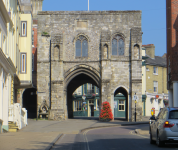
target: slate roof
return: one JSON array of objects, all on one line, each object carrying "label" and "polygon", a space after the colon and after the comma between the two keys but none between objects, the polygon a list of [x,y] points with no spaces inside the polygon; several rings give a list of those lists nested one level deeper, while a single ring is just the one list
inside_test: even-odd
[{"label": "slate roof", "polygon": [[167,67],[167,63],[166,58],[161,57],[159,56],[155,56],[155,59],[153,59],[148,56],[148,57],[145,61],[146,64],[150,65],[163,67]]}]

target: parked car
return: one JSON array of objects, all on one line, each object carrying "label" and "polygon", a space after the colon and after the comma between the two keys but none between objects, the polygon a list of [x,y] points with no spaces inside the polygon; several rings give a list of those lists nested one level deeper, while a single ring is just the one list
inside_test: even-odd
[{"label": "parked car", "polygon": [[151,122],[150,120],[150,144],[156,143],[159,147],[163,146],[164,144],[169,142],[170,143],[178,143],[178,107],[168,107],[160,110],[160,112],[156,118],[155,117],[149,118],[153,121]]}]

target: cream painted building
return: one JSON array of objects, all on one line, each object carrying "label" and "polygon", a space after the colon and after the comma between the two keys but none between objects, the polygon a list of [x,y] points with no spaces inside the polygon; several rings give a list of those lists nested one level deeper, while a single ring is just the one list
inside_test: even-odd
[{"label": "cream painted building", "polygon": [[[142,94],[147,96],[146,97],[145,102],[144,102],[142,98],[143,104],[143,116],[145,113],[145,116],[151,116],[151,109],[154,108],[155,108],[155,114],[156,116],[159,112],[160,108],[161,108],[165,107],[164,100],[165,102],[168,98],[167,83],[167,74],[166,59],[165,57],[155,56],[155,46],[152,44],[148,44],[150,45],[143,45],[142,52],[143,50],[142,54],[145,53],[145,55],[142,55],[145,60],[142,64]],[[158,98],[155,97],[158,96]],[[145,103],[145,107],[144,106]]]},{"label": "cream painted building", "polygon": [[[0,132],[5,131],[10,131],[9,127],[14,123],[14,127],[20,129],[28,124],[26,119],[27,115],[27,112],[25,108],[22,108],[22,99],[17,100],[18,91],[22,91],[26,88],[32,87],[31,81],[32,75],[31,62],[31,58],[32,48],[31,43],[32,31],[31,33],[32,20],[31,9],[32,9],[30,0],[23,2],[23,0],[0,0]],[[13,123],[9,126],[9,122]]]}]

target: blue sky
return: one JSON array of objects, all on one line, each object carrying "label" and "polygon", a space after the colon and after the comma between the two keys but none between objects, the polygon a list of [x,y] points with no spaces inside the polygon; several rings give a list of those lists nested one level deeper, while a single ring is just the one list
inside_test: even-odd
[{"label": "blue sky", "polygon": [[[142,29],[143,33],[142,38],[142,44],[154,44],[155,46],[155,55],[160,56],[162,56],[165,52],[166,54],[166,0],[90,0],[90,10],[93,11],[114,10],[142,10]],[[88,10],[88,0],[44,0],[43,5],[43,11],[84,11]]]}]

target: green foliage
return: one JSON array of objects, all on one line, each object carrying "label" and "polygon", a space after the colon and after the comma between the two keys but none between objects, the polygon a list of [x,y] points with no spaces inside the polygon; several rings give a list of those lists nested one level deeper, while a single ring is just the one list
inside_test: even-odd
[{"label": "green foliage", "polygon": [[43,33],[42,31],[42,35],[49,35],[49,33],[44,31]]}]

